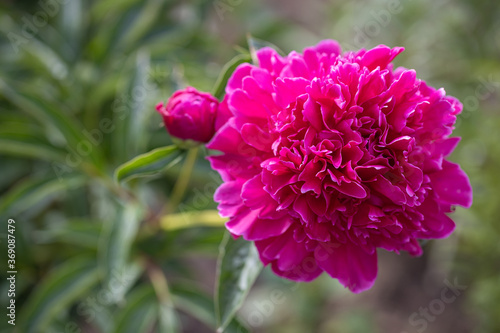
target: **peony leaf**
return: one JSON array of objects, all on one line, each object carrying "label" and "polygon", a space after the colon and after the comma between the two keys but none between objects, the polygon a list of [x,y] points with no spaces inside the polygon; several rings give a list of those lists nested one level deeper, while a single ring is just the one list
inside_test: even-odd
[{"label": "peony leaf", "polygon": [[[106,224],[99,250],[101,256],[101,263],[104,274],[103,286],[113,288],[114,293],[111,302],[120,302],[128,287],[131,286],[140,273],[140,269],[134,265],[129,265],[129,257],[132,245],[142,219],[142,208],[133,202],[129,202],[121,207],[120,205],[119,211],[113,221],[109,221],[110,223]],[[117,279],[123,290],[115,289],[117,283]]]},{"label": "peony leaf", "polygon": [[[62,12],[59,29],[59,31],[66,37],[66,41],[71,44],[74,49],[78,49],[81,44],[84,33],[84,23],[86,15],[86,9],[84,5],[82,0],[72,0],[74,1],[69,1],[62,6],[61,7]],[[61,45],[61,49],[63,48]]]},{"label": "peony leaf", "polygon": [[218,329],[217,332],[223,332],[231,321],[242,304],[254,282],[262,269],[262,265],[257,251],[254,244],[241,238],[233,239],[227,232],[220,246],[220,253],[218,263],[218,269],[217,273],[218,277],[215,298],[215,305]]},{"label": "peony leaf", "polygon": [[150,332],[154,327],[158,312],[158,305],[154,289],[149,285],[142,285],[133,290],[128,296],[126,305],[118,314],[116,320],[116,324],[114,332],[119,333],[124,333],[131,332],[129,333]]},{"label": "peony leaf", "polygon": [[249,54],[240,54],[225,64],[213,88],[212,95],[218,99],[221,100],[225,92],[225,88],[230,77],[234,71],[240,64],[253,61]]},{"label": "peony leaf", "polygon": [[51,224],[41,230],[36,231],[35,244],[50,244],[54,243],[59,244],[67,244],[76,248],[78,247],[90,249],[95,251],[98,247],[98,243],[102,230],[103,225],[102,221],[83,218],[73,218],[66,221],[65,225]]},{"label": "peony leaf", "polygon": [[135,178],[149,176],[153,176],[163,172],[177,163],[181,160],[181,150],[175,146],[168,146],[166,147],[158,148],[146,153],[139,155],[118,167],[115,171],[115,180],[119,182],[127,181]]},{"label": "peony leaf", "polygon": [[74,189],[85,185],[87,181],[86,177],[78,175],[67,176],[64,180],[50,179],[28,179],[15,186],[0,198],[0,216],[8,215],[13,216],[31,209],[35,210],[52,202],[60,193],[70,189]]},{"label": "peony leaf", "polygon": [[[83,133],[84,130],[79,122],[69,114],[68,110],[62,109],[62,106],[49,103],[31,92],[23,92],[20,88],[14,89],[1,79],[0,81],[0,94],[22,111],[36,119],[45,126],[48,130],[55,130],[59,132],[65,140],[68,146],[76,149],[83,142],[87,141]],[[89,157],[96,166],[100,166],[102,162],[98,149],[92,149],[89,154]]]},{"label": "peony leaf", "polygon": [[76,257],[68,260],[52,271],[37,287],[31,295],[19,316],[20,332],[46,332],[48,327],[53,320],[80,298],[88,294],[92,288],[98,284],[100,277],[99,271],[94,258],[90,258],[84,257],[80,258]]},{"label": "peony leaf", "polygon": [[[212,299],[201,290],[194,289],[192,284],[180,285],[182,284],[173,285],[170,290],[174,302],[176,307],[188,313],[210,327],[212,327],[216,324],[214,316],[214,305]],[[227,327],[227,331],[231,332],[245,333],[249,330],[243,326],[235,317]]]},{"label": "peony leaf", "polygon": [[[127,159],[142,151],[146,148],[146,122],[147,118],[154,110],[153,108],[149,109],[147,103],[140,99],[136,98],[132,98],[132,102],[130,104],[130,112],[127,118],[127,125],[125,138],[123,138],[126,152],[128,152]],[[150,61],[150,57],[149,53],[145,51],[137,52],[135,63],[132,80],[128,93],[131,96],[135,96],[133,92],[140,91],[147,91],[148,94],[152,94],[155,86],[149,83],[147,83],[151,76]]]},{"label": "peony leaf", "polygon": [[177,317],[175,310],[170,302],[163,301],[159,301],[158,308],[159,313],[158,318],[158,333],[175,333],[179,332],[179,320]]},{"label": "peony leaf", "polygon": [[174,303],[177,308],[182,310],[196,318],[211,328],[215,325],[213,300],[201,290],[194,287],[192,283],[180,284],[178,283],[171,286],[170,291]]},{"label": "peony leaf", "polygon": [[45,140],[21,129],[21,130],[16,133],[0,131],[0,154],[2,154],[19,157],[31,158],[53,162],[57,161],[64,164],[68,153],[51,145]]},{"label": "peony leaf", "polygon": [[111,41],[111,45],[113,46],[113,51],[122,52],[125,50],[129,51],[132,49],[138,48],[137,41],[151,30],[154,25],[156,20],[161,17],[162,9],[164,2],[160,0],[151,0],[147,1],[143,1],[140,6],[134,6],[130,7],[125,15],[121,18],[114,31],[115,32]]}]

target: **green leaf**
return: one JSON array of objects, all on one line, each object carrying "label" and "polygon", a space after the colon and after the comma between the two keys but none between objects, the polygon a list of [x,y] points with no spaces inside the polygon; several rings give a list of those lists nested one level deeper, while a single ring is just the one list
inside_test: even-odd
[{"label": "green leaf", "polygon": [[58,16],[60,20],[59,28],[61,29],[60,32],[64,35],[66,39],[74,49],[79,50],[81,41],[83,36],[83,28],[86,11],[83,5],[82,0],[73,0],[67,2],[61,6],[62,14]]},{"label": "green leaf", "polygon": [[67,155],[67,151],[55,147],[46,140],[44,135],[39,128],[28,122],[24,121],[7,121],[0,123],[0,154],[4,154],[19,157],[26,157],[49,161],[57,161],[64,163]]},{"label": "green leaf", "polygon": [[[131,83],[127,95],[132,97],[130,105],[130,112],[127,118],[127,127],[124,133],[125,134],[121,144],[124,145],[127,158],[137,155],[145,146],[147,136],[145,135],[146,125],[146,119],[153,109],[149,110],[148,105],[144,96],[152,97],[151,95],[156,87],[148,80],[151,73],[149,52],[143,51],[139,51],[136,56],[134,69],[132,78],[127,78]],[[144,95],[136,95],[138,92],[143,92]]]},{"label": "green leaf", "polygon": [[[14,90],[0,79],[0,94],[1,94],[21,110],[36,118],[50,130],[56,129],[64,138],[67,144],[74,149],[83,142],[89,142],[84,138],[83,130],[79,123],[73,118],[69,112],[63,112],[58,106],[47,102],[46,99],[41,99],[31,93],[27,94],[19,90]],[[99,155],[99,151],[95,145],[88,155],[96,165],[100,165],[101,161]]]},{"label": "green leaf", "polygon": [[115,177],[116,181],[121,182],[127,181],[139,177],[151,176],[156,175],[166,170],[177,163],[181,160],[181,151],[175,146],[168,146],[166,147],[158,148],[144,154],[142,154],[123,164],[115,170]]},{"label": "green leaf", "polygon": [[19,332],[33,333],[46,332],[48,326],[55,317],[68,308],[80,298],[88,294],[92,288],[98,284],[100,275],[94,258],[72,258],[62,264],[50,272],[37,287],[28,300],[26,306],[22,309],[17,322],[20,326]]},{"label": "green leaf", "polygon": [[158,326],[158,333],[175,333],[179,332],[178,324],[178,320],[172,303],[165,301],[159,303],[159,310],[158,317],[159,321]]},{"label": "green leaf", "polygon": [[250,332],[248,328],[240,322],[237,318],[233,318],[225,330],[226,332],[231,333],[248,333]]},{"label": "green leaf", "polygon": [[83,139],[83,135],[81,129],[77,123],[69,115],[64,113],[57,109],[52,105],[47,104],[45,99],[42,101],[32,94],[28,95],[20,91],[16,91],[7,85],[4,81],[0,79],[0,93],[21,110],[38,119],[40,122],[45,124],[60,131],[69,145],[75,146]]},{"label": "green leaf", "polygon": [[214,306],[213,301],[209,296],[205,295],[203,291],[193,288],[194,281],[193,283],[185,284],[184,285],[178,284],[171,286],[170,291],[174,303],[176,307],[185,311],[204,323],[211,327],[215,327]]},{"label": "green leaf", "polygon": [[[128,263],[132,245],[138,230],[139,225],[142,218],[142,210],[140,206],[132,202],[128,202],[119,208],[114,220],[110,221],[105,227],[99,252],[102,258],[101,263],[105,275],[103,285],[111,289],[116,287],[115,285],[124,286],[123,290],[116,290],[111,301],[116,302],[120,301],[130,284],[119,280],[116,284],[116,276],[127,274],[129,265]],[[127,277],[127,281],[133,279]]]},{"label": "green leaf", "polygon": [[177,328],[172,324],[176,322],[174,310],[171,306],[159,301],[154,288],[150,285],[141,285],[132,291],[127,297],[126,306],[119,312],[115,321],[116,325],[113,332],[118,333],[129,333],[152,332],[152,329],[155,328],[154,332],[163,333],[177,333]]},{"label": "green leaf", "polygon": [[128,296],[126,306],[119,312],[115,321],[116,325],[113,332],[118,333],[131,333],[152,332],[158,313],[158,304],[154,290],[151,285],[143,285],[131,291],[133,292]]},{"label": "green leaf", "polygon": [[[201,290],[194,288],[192,283],[183,285],[177,284],[171,287],[170,290],[175,306],[196,318],[211,328],[215,327],[216,323],[216,320],[214,316],[214,304],[212,299]],[[233,332],[244,333],[248,331],[235,317],[228,326],[227,331],[232,333]]]},{"label": "green leaf", "polygon": [[37,159],[51,161],[58,161],[61,163],[65,163],[66,156],[64,151],[57,149],[52,146],[47,145],[40,141],[31,141],[27,138],[19,138],[15,139],[0,135],[0,154],[10,155],[11,156],[32,158]]},{"label": "green leaf", "polygon": [[214,86],[212,93],[217,99],[222,99],[225,92],[225,88],[230,77],[235,70],[240,64],[253,61],[249,54],[240,54],[225,64]]},{"label": "green leaf", "polygon": [[237,311],[241,306],[249,291],[262,269],[262,265],[255,247],[252,242],[246,241],[241,237],[235,240],[231,237],[229,233],[226,233],[220,247],[220,254],[218,262],[217,283],[215,297],[215,305],[217,320],[218,332],[223,332],[235,315]]},{"label": "green leaf", "polygon": [[62,226],[57,224],[46,229],[42,230],[36,232],[36,243],[40,244],[61,243],[92,249],[97,249],[99,240],[102,230],[102,221],[95,221],[84,219],[74,219],[68,221]]},{"label": "green leaf", "polygon": [[2,197],[0,199],[0,215],[6,215],[8,214],[15,215],[23,211],[38,205],[51,202],[58,193],[69,189],[73,189],[85,184],[86,178],[82,176],[67,176],[64,180],[50,179],[29,179],[21,183],[13,188]]},{"label": "green leaf", "polygon": [[[110,15],[103,17],[100,23],[107,27],[106,32],[102,34],[104,38],[100,40],[100,43],[107,42],[107,47],[105,56],[108,57],[112,55],[119,56],[129,53],[140,48],[139,40],[154,28],[156,22],[161,19],[164,25],[167,18],[160,15],[164,12],[165,1],[159,0],[150,0],[141,2],[125,0],[125,2],[118,5],[118,7],[122,7],[122,11],[114,17]],[[117,6],[116,1],[113,3],[105,3],[101,6],[94,6],[94,8],[111,6],[111,11],[115,13]]]},{"label": "green leaf", "polygon": [[[22,57],[19,61],[25,69],[28,69],[40,79],[44,80],[46,85],[48,83],[54,85],[51,87],[44,87],[44,89],[51,89],[56,87],[65,92],[69,91],[69,85],[64,86],[69,82],[62,79],[68,71],[68,65],[67,61],[69,57],[67,56],[69,46],[60,33],[49,29],[41,29],[40,34],[41,40],[34,39],[30,43],[23,45]],[[24,91],[29,91],[28,87],[32,87],[34,82],[23,82]],[[40,89],[40,83],[35,85]]]},{"label": "green leaf", "polygon": [[141,2],[141,8],[135,8],[134,11],[137,15],[134,18],[133,22],[127,22],[126,26],[126,30],[121,37],[120,42],[126,49],[130,49],[139,38],[144,35],[151,30],[154,25],[155,21],[162,13],[161,9],[164,2],[161,0],[148,0],[150,1]]},{"label": "green leaf", "polygon": [[101,20],[109,16],[110,12],[114,12],[122,14],[125,11],[130,8],[133,4],[137,2],[136,0],[125,0],[118,2],[115,0],[101,0],[91,4],[92,6],[90,10],[90,17],[96,19]]}]

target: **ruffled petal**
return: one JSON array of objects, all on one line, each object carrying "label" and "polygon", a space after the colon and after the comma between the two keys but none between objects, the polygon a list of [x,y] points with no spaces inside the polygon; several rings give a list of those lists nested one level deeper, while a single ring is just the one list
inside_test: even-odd
[{"label": "ruffled petal", "polygon": [[338,279],[342,285],[348,288],[355,293],[359,293],[372,287],[377,275],[377,257],[376,253],[368,254],[360,248],[350,243],[342,244],[327,244],[323,246],[319,244],[315,252],[315,257],[319,266],[332,277]]},{"label": "ruffled petal", "polygon": [[443,169],[430,175],[433,187],[440,201],[453,205],[459,205],[468,208],[472,205],[472,189],[468,177],[464,172],[457,164],[447,161],[443,161]]}]

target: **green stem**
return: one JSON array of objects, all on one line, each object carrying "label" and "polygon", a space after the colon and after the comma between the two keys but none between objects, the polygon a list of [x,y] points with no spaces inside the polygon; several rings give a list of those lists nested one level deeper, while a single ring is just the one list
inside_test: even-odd
[{"label": "green stem", "polygon": [[159,301],[163,303],[171,304],[172,302],[167,280],[161,269],[150,259],[146,258],[144,261],[147,274],[152,284],[156,294]]},{"label": "green stem", "polygon": [[178,206],[181,202],[185,194],[192,172],[197,156],[199,150],[198,146],[189,150],[187,156],[180,174],[178,179],[173,189],[170,202],[168,206],[167,212],[174,212]]}]

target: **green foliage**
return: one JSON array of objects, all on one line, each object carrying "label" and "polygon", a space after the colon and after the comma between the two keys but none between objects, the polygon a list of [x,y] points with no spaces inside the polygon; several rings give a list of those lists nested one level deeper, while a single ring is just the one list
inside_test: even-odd
[{"label": "green foliage", "polygon": [[[0,73],[0,172],[7,177],[0,184],[0,217],[16,219],[17,323],[19,332],[87,331],[100,332],[180,332],[187,319],[180,320],[177,312],[179,308],[193,318],[199,318],[205,326],[215,328],[215,313],[210,295],[199,287],[195,295],[186,291],[171,295],[166,278],[167,272],[177,271],[174,280],[193,269],[178,259],[194,250],[215,258],[225,222],[210,210],[194,214],[167,209],[178,169],[171,171],[184,157],[183,151],[172,145],[154,109],[156,103],[167,98],[176,89],[186,84],[182,71],[186,68],[202,70],[211,47],[197,39],[205,29],[199,19],[211,8],[185,6],[182,1],[87,1],[73,0],[65,3],[45,2],[21,10],[22,3],[1,6],[0,43],[2,62]],[[50,15],[46,24],[39,24],[35,15],[47,6]],[[212,231],[189,235],[186,230],[195,231],[208,224]],[[158,183],[142,183],[140,178],[155,176]],[[195,17],[178,17],[184,10],[195,11]],[[174,260],[181,265],[171,267],[165,260]],[[10,328],[5,321],[1,321],[0,330]],[[178,239],[190,240],[192,246],[188,247]],[[194,194],[188,191],[186,201]],[[207,80],[215,81],[215,74]]]},{"label": "green foliage", "polygon": [[217,283],[216,294],[216,307],[218,332],[223,332],[226,328],[242,304],[250,289],[262,268],[258,253],[253,244],[241,238],[235,240],[227,232],[222,242],[218,264],[218,275],[219,279]]},{"label": "green foliage", "polygon": [[75,257],[70,259],[59,267],[53,270],[49,276],[38,286],[36,291],[30,298],[26,306],[21,313],[18,321],[21,331],[29,333],[34,332],[45,332],[53,319],[74,302],[88,293],[99,281],[99,273],[96,263],[95,258],[79,258]]},{"label": "green foliage", "polygon": [[150,332],[155,325],[155,321],[158,317],[159,307],[154,289],[150,286],[144,285],[131,292],[127,304],[117,315],[115,329],[112,331],[118,333],[127,332]]}]

